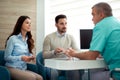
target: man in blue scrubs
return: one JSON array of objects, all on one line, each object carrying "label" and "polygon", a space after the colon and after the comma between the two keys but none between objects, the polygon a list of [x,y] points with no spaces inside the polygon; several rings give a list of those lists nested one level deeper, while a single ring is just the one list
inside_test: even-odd
[{"label": "man in blue scrubs", "polygon": [[[95,4],[92,8],[92,16],[93,16],[92,20],[95,25],[94,29],[93,30],[93,34],[92,39],[89,50],[88,52],[82,52],[82,54],[77,54],[77,52],[76,51],[72,49],[68,49],[66,52],[67,55],[79,58],[85,60],[85,59],[90,60],[94,60],[100,55],[98,54],[102,55],[102,56],[107,64],[110,70],[112,71],[116,68],[120,68],[120,21],[115,18],[112,14],[112,10],[109,4],[104,2],[102,2]],[[116,80],[120,80],[120,73],[117,72],[113,72],[112,75],[112,77]]]}]

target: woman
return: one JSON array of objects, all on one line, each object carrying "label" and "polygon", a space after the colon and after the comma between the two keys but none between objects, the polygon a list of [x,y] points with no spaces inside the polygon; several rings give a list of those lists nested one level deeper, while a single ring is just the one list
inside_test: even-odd
[{"label": "woman", "polygon": [[35,57],[31,54],[33,54],[32,50],[34,47],[34,40],[32,39],[31,30],[31,22],[30,17],[26,16],[20,16],[18,19],[16,24],[12,33],[8,38],[6,42],[5,57],[4,57],[6,62],[5,66],[6,64],[6,66],[9,70],[13,79],[18,80],[43,80],[43,78],[39,75],[38,74],[31,71],[26,70],[27,68],[27,64],[25,63],[32,61],[30,60],[34,60]]}]

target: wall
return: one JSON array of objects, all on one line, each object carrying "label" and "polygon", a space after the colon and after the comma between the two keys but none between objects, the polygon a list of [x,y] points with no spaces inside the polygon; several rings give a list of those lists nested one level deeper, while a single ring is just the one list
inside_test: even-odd
[{"label": "wall", "polygon": [[45,0],[48,1],[47,7],[46,9],[48,10],[46,10],[48,14],[47,16],[46,14],[47,19],[45,21],[46,26],[45,27],[45,35],[46,35],[54,31],[56,31],[55,23],[54,19],[56,15],[60,14],[64,14],[67,15],[68,26],[67,27],[67,33],[72,34],[75,39],[78,46],[80,49],[80,34],[79,36],[80,32],[79,33],[80,29],[93,29],[94,27],[94,25],[92,21],[91,8],[93,5],[99,2],[106,2],[110,4],[113,10],[113,15],[119,19],[120,19],[120,9],[119,4],[120,6],[120,0],[89,0],[89,3],[88,0]]},{"label": "wall", "polygon": [[34,40],[36,40],[36,33],[35,35],[36,29],[36,0],[0,0],[0,50],[3,49],[4,49],[5,41],[9,35],[12,31],[15,24],[19,16],[24,15],[29,15],[27,16],[31,17],[32,23],[32,32]]},{"label": "wall", "polygon": [[36,34],[36,53],[40,52],[41,51],[42,51],[43,44],[45,29],[44,30],[45,26],[44,28],[45,24],[45,14],[46,16],[45,11],[45,1],[47,0],[37,0],[37,21]]}]

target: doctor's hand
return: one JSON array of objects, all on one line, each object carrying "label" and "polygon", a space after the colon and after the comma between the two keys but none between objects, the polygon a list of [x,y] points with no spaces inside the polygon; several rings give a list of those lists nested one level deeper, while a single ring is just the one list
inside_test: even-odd
[{"label": "doctor's hand", "polygon": [[68,48],[65,52],[65,54],[69,57],[75,57],[75,54],[78,52],[71,48]]}]

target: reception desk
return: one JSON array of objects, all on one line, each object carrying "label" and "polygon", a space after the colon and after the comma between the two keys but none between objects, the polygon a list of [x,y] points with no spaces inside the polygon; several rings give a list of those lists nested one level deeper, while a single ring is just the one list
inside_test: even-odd
[{"label": "reception desk", "polygon": [[45,66],[51,68],[59,70],[87,70],[88,72],[88,80],[90,80],[90,75],[89,70],[92,69],[106,68],[107,66],[103,59],[91,60],[80,60],[76,59],[78,60],[74,59],[71,59],[71,60],[63,58],[54,58],[52,59],[45,59]]}]

